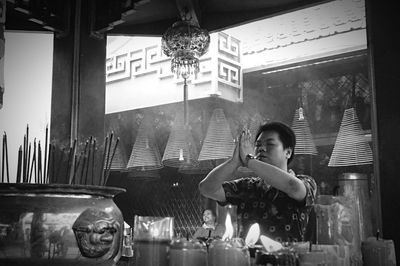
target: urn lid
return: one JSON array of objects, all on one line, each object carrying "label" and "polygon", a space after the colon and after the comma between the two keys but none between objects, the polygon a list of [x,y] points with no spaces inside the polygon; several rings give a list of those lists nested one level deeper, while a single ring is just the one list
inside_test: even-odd
[{"label": "urn lid", "polygon": [[0,186],[0,195],[16,195],[23,194],[26,196],[32,195],[49,194],[53,194],[64,195],[68,194],[81,195],[83,194],[88,195],[101,196],[111,198],[118,194],[127,191],[123,188],[101,186],[83,185],[54,184],[38,184],[16,183],[2,183]]}]

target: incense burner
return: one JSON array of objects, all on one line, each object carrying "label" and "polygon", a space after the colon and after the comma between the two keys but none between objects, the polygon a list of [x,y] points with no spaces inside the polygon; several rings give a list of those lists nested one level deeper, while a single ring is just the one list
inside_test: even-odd
[{"label": "incense burner", "polygon": [[113,197],[117,194],[125,191],[124,189],[107,187],[93,186],[71,185],[52,184],[48,185],[32,184],[0,184],[0,265],[100,265],[114,265],[120,259],[123,236],[123,218],[120,211],[113,201]]}]

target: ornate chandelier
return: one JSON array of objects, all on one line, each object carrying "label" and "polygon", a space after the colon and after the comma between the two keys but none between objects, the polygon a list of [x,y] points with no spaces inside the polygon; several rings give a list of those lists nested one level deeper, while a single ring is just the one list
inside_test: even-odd
[{"label": "ornate chandelier", "polygon": [[188,20],[183,20],[175,23],[162,35],[162,49],[165,55],[172,58],[171,61],[171,71],[176,74],[177,78],[181,76],[186,80],[191,75],[196,75],[199,71],[199,57],[206,53],[208,49],[210,41],[210,37],[208,31],[200,28],[192,22]]}]

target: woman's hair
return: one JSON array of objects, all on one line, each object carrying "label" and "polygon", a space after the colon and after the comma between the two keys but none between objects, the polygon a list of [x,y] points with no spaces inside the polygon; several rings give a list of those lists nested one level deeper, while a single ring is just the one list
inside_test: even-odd
[{"label": "woman's hair", "polygon": [[280,139],[283,145],[283,149],[290,148],[292,149],[291,157],[288,160],[288,164],[292,161],[295,152],[296,138],[294,131],[288,126],[285,124],[281,122],[270,122],[264,124],[260,126],[255,137],[255,141],[256,141],[261,133],[265,131],[273,131],[277,133],[278,133]]}]

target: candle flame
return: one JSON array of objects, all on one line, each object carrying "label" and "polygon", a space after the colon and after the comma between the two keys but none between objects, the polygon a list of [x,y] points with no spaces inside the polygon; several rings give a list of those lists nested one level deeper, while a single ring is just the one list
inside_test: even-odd
[{"label": "candle flame", "polygon": [[246,237],[245,240],[246,245],[251,247],[252,246],[257,242],[260,236],[260,227],[258,223],[254,223],[250,228]]},{"label": "candle flame", "polygon": [[299,110],[299,121],[301,121],[305,119],[304,117],[304,113],[303,108],[300,107]]},{"label": "candle flame", "polygon": [[283,248],[282,244],[267,237],[263,235],[261,235],[260,238],[261,241],[263,246],[266,250],[268,252],[274,252],[279,250]]},{"label": "candle flame", "polygon": [[179,161],[183,161],[184,160],[183,153],[183,149],[180,149],[179,152]]},{"label": "candle flame", "polygon": [[232,239],[233,235],[233,227],[230,215],[228,211],[227,214],[225,224],[225,232],[223,236],[222,235],[222,240],[227,240]]}]

